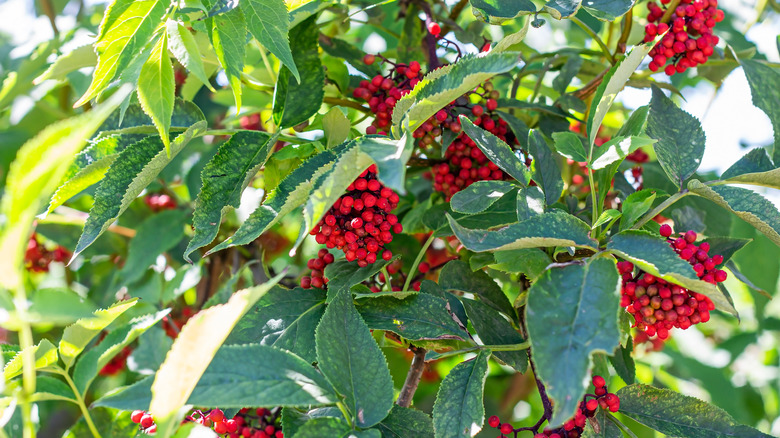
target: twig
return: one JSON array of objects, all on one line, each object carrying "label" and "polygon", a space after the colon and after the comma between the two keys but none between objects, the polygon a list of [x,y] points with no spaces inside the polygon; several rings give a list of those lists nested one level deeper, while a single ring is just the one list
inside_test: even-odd
[{"label": "twig", "polygon": [[324,102],[333,105],[346,106],[367,114],[370,114],[370,110],[356,102],[350,100],[333,97],[328,97],[324,97]]},{"label": "twig", "polygon": [[[459,16],[465,8],[469,3],[469,0],[460,0],[452,9],[449,15],[449,21],[456,22]],[[452,30],[449,25],[445,24],[441,30],[442,35],[446,35],[448,33]]]},{"label": "twig", "polygon": [[574,96],[579,99],[584,101],[585,99],[596,91],[603,80],[604,76],[608,73],[610,69],[608,68],[603,71],[597,76],[580,89],[573,93]]},{"label": "twig", "polygon": [[52,0],[41,0],[40,2],[41,8],[49,20],[55,37],[59,36],[59,31],[56,25],[55,18],[56,20],[56,15],[53,4],[52,5]]},{"label": "twig", "polygon": [[428,52],[428,70],[429,72],[434,70],[441,66],[436,52],[437,42],[437,37],[431,34],[428,30],[428,25],[434,22],[433,18],[433,14],[429,4],[422,0],[415,0],[415,3],[424,11],[426,19],[423,24],[425,35],[424,41]]},{"label": "twig", "polygon": [[410,407],[413,397],[421,378],[425,365],[425,358],[426,350],[423,348],[412,346],[410,345],[409,349],[414,353],[414,357],[407,375],[406,379],[398,397],[396,404],[402,407]]},{"label": "twig", "polygon": [[594,31],[586,24],[579,19],[575,17],[571,17],[570,20],[576,24],[586,32],[589,36],[595,40],[602,50],[602,51],[613,66],[617,62],[607,46],[604,42],[598,35],[595,31]]},{"label": "twig", "polygon": [[623,19],[623,23],[622,32],[617,44],[615,52],[614,51],[615,56],[619,53],[625,53],[627,41],[630,35],[632,27],[633,21],[633,8],[626,13]]}]

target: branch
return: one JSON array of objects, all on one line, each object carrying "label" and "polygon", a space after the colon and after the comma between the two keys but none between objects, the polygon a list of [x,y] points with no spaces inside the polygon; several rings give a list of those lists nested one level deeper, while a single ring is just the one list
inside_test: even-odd
[{"label": "branch", "polygon": [[423,371],[424,371],[426,350],[424,348],[416,347],[410,345],[410,350],[415,353],[410,368],[403,386],[397,399],[396,404],[402,407],[410,407],[412,399],[420,381]]},{"label": "branch", "polygon": [[573,93],[575,97],[583,101],[597,90],[599,86],[602,82],[605,75],[609,72],[610,68],[608,68],[603,71],[597,76],[580,89]]},{"label": "branch", "polygon": [[[452,9],[449,15],[449,21],[456,22],[458,18],[461,13],[469,3],[469,0],[460,0]],[[445,35],[451,31],[451,27],[446,23],[441,30],[441,34]]]},{"label": "branch", "polygon": [[363,106],[356,102],[350,100],[333,97],[328,97],[324,97],[324,102],[332,105],[336,105],[349,107],[357,110],[364,113],[369,114],[372,112],[369,109]]}]

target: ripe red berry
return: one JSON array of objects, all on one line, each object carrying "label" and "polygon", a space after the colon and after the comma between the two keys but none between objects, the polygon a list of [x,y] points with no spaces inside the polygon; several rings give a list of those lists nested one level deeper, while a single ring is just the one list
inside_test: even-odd
[{"label": "ripe red berry", "polygon": [[668,237],[671,236],[672,232],[672,228],[667,224],[665,224],[660,227],[660,235],[664,237]]},{"label": "ripe red berry", "polygon": [[134,423],[140,423],[141,420],[145,413],[143,410],[136,410],[131,413],[131,421]]},{"label": "ripe red berry", "polygon": [[428,31],[433,35],[437,37],[438,37],[441,31],[440,25],[438,23],[434,22],[430,22],[427,26]]},{"label": "ripe red berry", "polygon": [[367,65],[372,65],[375,61],[375,55],[371,54],[366,54],[363,58],[363,62]]},{"label": "ripe red berry", "polygon": [[514,430],[513,426],[509,423],[503,423],[502,425],[501,423],[500,429],[501,433],[507,435],[513,432]]},{"label": "ripe red berry", "polygon": [[498,416],[492,415],[488,420],[489,427],[498,428],[500,424],[500,420]]},{"label": "ripe red berry", "polygon": [[597,388],[601,388],[605,386],[606,384],[605,380],[603,377],[596,375],[597,376],[593,376],[592,381],[593,385]]},{"label": "ripe red berry", "polygon": [[144,428],[147,428],[153,425],[154,423],[153,419],[151,415],[147,413],[146,413],[141,417],[140,421],[140,425]]}]

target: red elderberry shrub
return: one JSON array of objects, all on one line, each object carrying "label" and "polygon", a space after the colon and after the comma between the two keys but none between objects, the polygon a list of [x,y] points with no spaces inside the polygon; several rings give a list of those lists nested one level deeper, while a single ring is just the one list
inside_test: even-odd
[{"label": "red elderberry shrub", "polygon": [[377,167],[373,165],[368,169],[363,171],[357,179],[347,187],[347,192],[338,199],[320,222],[310,233],[315,236],[317,242],[343,251],[348,262],[357,260],[359,266],[364,267],[375,262],[379,259],[390,260],[393,254],[388,250],[384,249],[384,245],[391,242],[394,234],[402,233],[403,228],[398,219],[391,211],[398,205],[399,197],[393,190],[382,185],[376,177]]},{"label": "red elderberry shrub", "polygon": [[667,32],[661,40],[648,54],[653,58],[649,65],[649,69],[654,72],[663,68],[665,73],[670,76],[701,64],[705,63],[712,54],[719,40],[712,32],[716,23],[724,20],[724,12],[717,8],[718,4],[717,0],[682,0],[670,15],[665,6],[669,4],[672,0],[661,0],[662,7],[652,1],[648,5],[649,12],[647,17],[648,23],[645,29],[645,42],[650,42],[658,35]]},{"label": "red elderberry shrub", "polygon": [[50,263],[55,262],[66,263],[70,259],[72,254],[62,246],[58,246],[52,251],[48,250],[38,239],[39,238],[34,232],[29,239],[27,248],[25,254],[24,263],[27,270],[31,272],[48,272]]},{"label": "red elderberry shrub", "polygon": [[[635,326],[649,338],[656,336],[662,340],[667,339],[672,328],[686,329],[695,324],[709,321],[711,312],[715,307],[713,302],[707,297],[639,270],[635,274],[633,263],[626,261],[620,261],[617,268],[622,276],[622,291],[621,304],[635,319]],[[663,225],[660,230],[660,234],[667,239],[670,245],[681,258],[689,262],[700,279],[713,284],[725,281],[728,273],[717,268],[723,261],[723,257],[719,255],[709,256],[709,244],[705,242],[696,246],[697,233],[690,231],[676,237],[672,233],[671,227]]]}]

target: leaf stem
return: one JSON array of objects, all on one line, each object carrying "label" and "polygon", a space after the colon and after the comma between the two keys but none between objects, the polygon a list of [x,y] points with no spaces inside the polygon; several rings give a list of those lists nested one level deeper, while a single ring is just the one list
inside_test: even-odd
[{"label": "leaf stem", "polygon": [[370,114],[371,113],[369,109],[356,102],[350,100],[337,98],[335,97],[329,97],[324,97],[324,102],[332,105],[336,105],[348,107],[355,109],[366,114]]},{"label": "leaf stem", "polygon": [[415,392],[417,388],[424,370],[426,349],[411,345],[408,347],[414,354],[406,379],[397,399],[396,404],[402,407],[410,407]]},{"label": "leaf stem", "polygon": [[354,428],[354,427],[351,416],[350,417],[349,412],[343,402],[339,401],[336,405],[346,420],[350,428]]},{"label": "leaf stem", "polygon": [[482,350],[501,351],[518,351],[530,348],[530,341],[526,341],[518,344],[492,345],[476,345],[472,347],[440,353],[435,353],[434,357],[427,359],[430,360],[437,360],[458,355]]},{"label": "leaf stem", "polygon": [[260,54],[266,70],[270,78],[272,79],[273,83],[277,83],[277,78],[271,66],[267,56],[265,48],[256,40],[255,41],[259,49]]},{"label": "leaf stem", "polygon": [[433,232],[431,232],[430,236],[423,245],[414,262],[410,270],[405,282],[404,286],[402,290],[407,291],[415,274],[418,267],[423,257],[435,238]]},{"label": "leaf stem", "polygon": [[631,229],[639,229],[646,223],[662,212],[667,208],[673,204],[686,196],[690,195],[692,193],[686,189],[682,189],[680,192],[676,193],[668,198],[640,219]]},{"label": "leaf stem", "polygon": [[90,415],[87,407],[83,398],[75,384],[68,373],[68,372],[60,368],[56,368],[56,373],[61,375],[64,378],[76,397],[76,401],[83,415],[88,427],[94,438],[101,438],[101,437]]},{"label": "leaf stem", "polygon": [[594,39],[600,47],[602,51],[613,66],[616,62],[615,58],[609,49],[602,39],[598,36],[596,32],[592,30],[589,26],[576,17],[571,17],[570,20],[576,24],[586,32],[590,37]]},{"label": "leaf stem", "polygon": [[[601,205],[599,205],[596,191],[595,184],[593,177],[593,170],[588,168],[588,178],[592,199],[592,220],[591,225],[595,224],[601,214]],[[601,229],[600,225],[596,231],[598,235]]]},{"label": "leaf stem", "polygon": [[31,326],[28,321],[27,308],[28,304],[24,285],[20,282],[16,288],[16,292],[14,298],[14,306],[20,320],[19,337],[19,342],[22,353],[23,379],[21,398],[21,403],[23,427],[23,434],[24,438],[35,438],[35,426],[32,417],[32,411],[31,398],[35,392],[36,388],[36,376],[34,342]]}]

